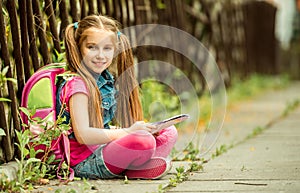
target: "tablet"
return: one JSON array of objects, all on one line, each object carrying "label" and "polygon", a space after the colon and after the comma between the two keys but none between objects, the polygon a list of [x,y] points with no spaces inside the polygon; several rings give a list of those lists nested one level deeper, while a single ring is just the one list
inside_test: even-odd
[{"label": "tablet", "polygon": [[187,114],[179,114],[181,115],[177,115],[167,119],[157,122],[151,123],[156,126],[158,127],[151,132],[152,134],[158,132],[163,129],[169,127],[173,125],[181,122],[190,118],[191,117]]}]

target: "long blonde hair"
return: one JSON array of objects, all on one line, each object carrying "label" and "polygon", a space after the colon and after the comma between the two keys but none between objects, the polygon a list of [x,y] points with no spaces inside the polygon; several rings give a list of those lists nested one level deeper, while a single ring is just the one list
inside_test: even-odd
[{"label": "long blonde hair", "polygon": [[143,119],[142,107],[139,98],[138,84],[134,74],[134,60],[128,38],[123,34],[119,33],[118,22],[113,19],[106,16],[100,16],[92,15],[86,17],[75,24],[68,25],[65,31],[65,43],[67,63],[69,70],[78,74],[79,74],[86,84],[89,92],[88,108],[89,116],[89,123],[91,127],[103,128],[102,109],[101,95],[96,83],[95,79],[86,67],[82,62],[83,58],[80,52],[80,45],[86,36],[82,36],[84,31],[92,27],[111,31],[116,35],[115,39],[117,43],[116,45],[117,55],[113,62],[112,66],[117,66],[116,79],[121,78],[116,82],[120,83],[117,85],[119,93],[117,100],[117,111],[115,117],[118,125],[122,127],[128,127],[136,121]]}]

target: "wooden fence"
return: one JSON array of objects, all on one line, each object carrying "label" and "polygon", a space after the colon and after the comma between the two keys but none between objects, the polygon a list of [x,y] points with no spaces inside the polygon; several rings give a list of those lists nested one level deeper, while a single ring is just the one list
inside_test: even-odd
[{"label": "wooden fence", "polygon": [[[0,0],[0,7],[3,14],[0,14],[1,71],[5,67],[10,67],[5,77],[18,79],[16,86],[10,81],[4,82],[0,90],[0,97],[8,98],[12,101],[8,103],[0,102],[0,128],[4,129],[6,136],[1,138],[0,164],[12,160],[17,153],[14,144],[16,139],[14,131],[22,129],[18,114],[19,100],[25,83],[34,71],[46,64],[59,60],[59,56],[63,51],[62,43],[63,37],[63,31],[68,24],[79,20],[87,15],[94,14],[102,14],[116,18],[125,27],[140,24],[148,24],[153,23],[169,25],[186,31],[200,40],[215,53],[217,62],[224,76],[225,81],[229,85],[232,72],[238,72],[244,75],[253,71],[247,60],[247,44],[245,29],[249,30],[245,21],[245,16],[250,16],[247,12],[248,1],[232,0],[117,0],[82,0],[78,1],[68,0]],[[136,53],[139,60],[157,58],[166,60],[181,68],[191,79],[194,84],[202,83],[199,92],[206,88],[201,73],[192,65],[182,65],[190,62],[185,58],[177,53],[165,54],[171,51],[161,48],[147,47],[137,49]],[[140,70],[139,76],[148,72]]]}]

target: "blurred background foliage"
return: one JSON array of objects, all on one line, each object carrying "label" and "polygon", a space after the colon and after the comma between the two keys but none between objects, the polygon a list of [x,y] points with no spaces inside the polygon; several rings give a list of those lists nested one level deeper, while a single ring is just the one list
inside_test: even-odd
[{"label": "blurred background foliage", "polygon": [[[66,26],[90,14],[101,14],[110,16],[115,18],[121,23],[123,28],[140,24],[161,24],[171,26],[184,31],[201,41],[215,59],[227,88],[229,99],[229,103],[250,97],[264,90],[280,88],[288,83],[289,79],[300,79],[300,46],[299,41],[300,4],[299,0],[156,0],[82,0],[78,1],[68,0],[1,0],[0,5],[2,12],[0,16],[0,36],[1,53],[0,68],[1,74],[0,103],[0,126],[7,136],[1,137],[0,160],[4,162],[11,160],[17,154],[14,146],[15,138],[14,129],[20,130],[20,121],[18,115],[19,100],[25,83],[32,74],[42,66],[55,62],[65,62],[63,42],[63,32]],[[201,111],[200,122],[205,125],[210,116],[211,103],[206,81],[196,65],[180,54],[166,48],[151,46],[144,46],[133,49],[137,63],[150,60],[162,61],[176,67],[177,72],[171,69],[169,65],[148,65],[138,68],[137,72],[143,96],[142,101],[146,120],[155,121],[181,112],[183,102],[188,100],[190,91],[185,88],[181,81],[187,76],[200,100]],[[195,54],[203,59],[203,65],[209,65],[208,59],[196,50]],[[137,35],[128,33],[128,37],[134,42]],[[170,82],[174,83],[174,88],[170,87]],[[173,92],[180,89],[180,93]]]}]

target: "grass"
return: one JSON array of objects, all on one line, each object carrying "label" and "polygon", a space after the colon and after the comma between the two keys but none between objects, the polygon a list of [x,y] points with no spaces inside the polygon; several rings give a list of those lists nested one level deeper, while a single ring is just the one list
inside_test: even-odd
[{"label": "grass", "polygon": [[242,80],[239,78],[234,78],[232,88],[231,86],[228,90],[228,97],[230,102],[234,102],[243,100],[248,99],[252,97],[267,91],[280,89],[285,87],[290,83],[289,78],[287,75],[275,76],[253,74],[248,78],[246,80]]}]

